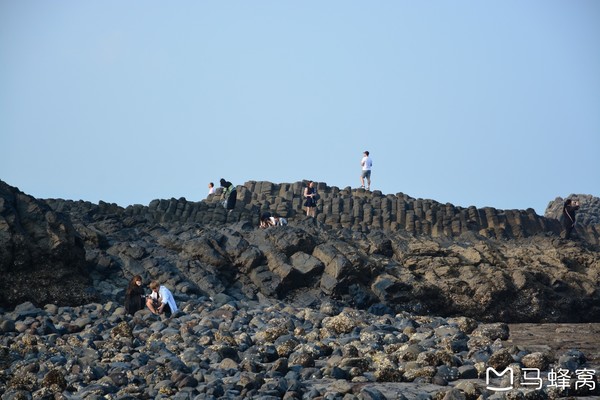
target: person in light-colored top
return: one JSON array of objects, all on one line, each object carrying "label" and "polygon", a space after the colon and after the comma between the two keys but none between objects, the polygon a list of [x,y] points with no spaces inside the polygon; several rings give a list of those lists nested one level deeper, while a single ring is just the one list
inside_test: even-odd
[{"label": "person in light-colored top", "polygon": [[177,312],[178,310],[175,300],[170,290],[164,286],[160,285],[157,281],[152,281],[150,284],[150,288],[152,292],[149,296],[147,300],[146,304],[152,313],[159,315],[164,313],[165,315],[169,316]]},{"label": "person in light-colored top", "polygon": [[366,189],[370,191],[371,177],[372,160],[369,155],[369,151],[364,151],[363,156],[361,160],[361,165],[362,169],[360,178],[361,182],[361,188],[365,188],[365,178],[367,181],[367,185]]},{"label": "person in light-colored top", "polygon": [[209,188],[208,195],[214,194],[215,192],[214,183],[212,182],[211,181],[208,185],[208,190]]}]

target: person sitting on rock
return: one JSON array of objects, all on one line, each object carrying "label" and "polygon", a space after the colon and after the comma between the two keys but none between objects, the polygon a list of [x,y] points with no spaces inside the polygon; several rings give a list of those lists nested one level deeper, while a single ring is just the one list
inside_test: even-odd
[{"label": "person sitting on rock", "polygon": [[150,284],[150,288],[153,292],[148,296],[146,304],[147,306],[153,314],[159,315],[164,313],[166,316],[170,316],[178,311],[178,309],[174,298],[170,290],[156,281],[152,281]]},{"label": "person sitting on rock", "polygon": [[142,277],[139,275],[135,275],[130,281],[126,290],[125,297],[125,308],[128,313],[132,315],[136,312],[144,308],[144,301],[145,295],[144,290],[142,286]]}]

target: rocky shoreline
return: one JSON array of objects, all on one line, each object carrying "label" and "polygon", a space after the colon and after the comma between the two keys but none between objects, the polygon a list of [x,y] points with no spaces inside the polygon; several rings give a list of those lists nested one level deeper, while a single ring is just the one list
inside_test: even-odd
[{"label": "rocky shoreline", "polygon": [[[600,255],[597,219],[593,215],[577,241],[566,241],[557,236],[557,220],[517,211],[467,209],[401,196],[385,196],[360,190],[324,188],[317,220],[296,213],[298,184],[247,183],[240,191],[237,208],[227,215],[214,197],[195,203],[172,199],[154,201],[149,207],[35,199],[0,181],[0,399],[345,399],[541,399],[565,397],[599,398],[598,370],[600,306]],[[130,317],[123,308],[124,289],[132,276],[140,274],[146,283],[156,279],[172,290],[182,312],[167,320],[143,310]],[[257,229],[259,211],[287,212],[289,226]],[[488,381],[489,367],[496,372],[510,371],[513,383],[506,374]],[[540,389],[526,374],[536,370],[540,373]],[[549,378],[558,370],[564,371],[561,385]]]},{"label": "rocky shoreline", "polygon": [[[76,307],[46,305],[42,310],[29,303],[20,304],[14,311],[0,313],[0,354],[2,399],[313,399],[501,399],[505,394],[487,389],[486,370],[489,366],[500,372],[510,366],[520,377],[524,368],[536,368],[543,373],[560,368],[571,371],[574,377],[566,390],[548,387],[548,382],[538,391],[516,383],[508,398],[544,399],[571,396],[599,396],[600,392],[596,381],[594,391],[588,385],[575,390],[575,371],[594,367],[581,351],[571,350],[555,355],[551,349],[534,351],[507,341],[510,337],[509,325],[502,323],[482,324],[468,318],[444,318],[403,314],[378,316],[334,303],[324,303],[317,309],[296,307],[265,298],[257,302],[240,301],[225,295],[213,299],[192,299],[181,304],[181,312],[170,318],[158,317],[144,310],[131,317],[116,303],[92,304]],[[509,384],[505,379],[496,384]]]}]

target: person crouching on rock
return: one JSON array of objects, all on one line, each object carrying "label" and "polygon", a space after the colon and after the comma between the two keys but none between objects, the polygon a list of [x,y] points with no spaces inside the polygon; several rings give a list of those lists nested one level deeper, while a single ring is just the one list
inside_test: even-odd
[{"label": "person crouching on rock", "polygon": [[170,316],[178,311],[178,309],[174,298],[170,290],[164,286],[160,285],[157,281],[152,281],[150,284],[150,288],[152,292],[148,297],[146,303],[147,306],[153,314],[159,315],[164,313],[166,316]]},{"label": "person crouching on rock", "polygon": [[272,216],[270,212],[266,212],[261,215],[260,222],[260,228],[267,228],[273,226],[283,226],[287,225],[287,220],[284,218],[280,217]]},{"label": "person crouching on rock", "polygon": [[125,299],[125,308],[128,313],[132,315],[144,308],[144,298],[146,297],[142,285],[142,277],[139,275],[135,275],[130,281],[126,290]]},{"label": "person crouching on rock", "polygon": [[264,212],[260,217],[260,222],[259,227],[264,229],[274,225],[271,220],[272,216],[270,212]]}]

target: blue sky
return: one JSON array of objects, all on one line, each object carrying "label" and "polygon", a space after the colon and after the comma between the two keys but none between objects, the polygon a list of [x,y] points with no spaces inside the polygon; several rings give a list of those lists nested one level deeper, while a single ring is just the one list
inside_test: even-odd
[{"label": "blue sky", "polygon": [[466,206],[518,209],[533,208],[541,215],[550,200],[573,193],[600,195],[600,1],[294,1],[0,1],[0,179],[35,197],[114,202],[120,205],[147,204],[155,198],[205,199],[207,182],[225,178],[236,184],[261,179],[277,183],[310,179],[340,187],[358,187],[362,150],[370,150],[373,160],[372,189]]}]

